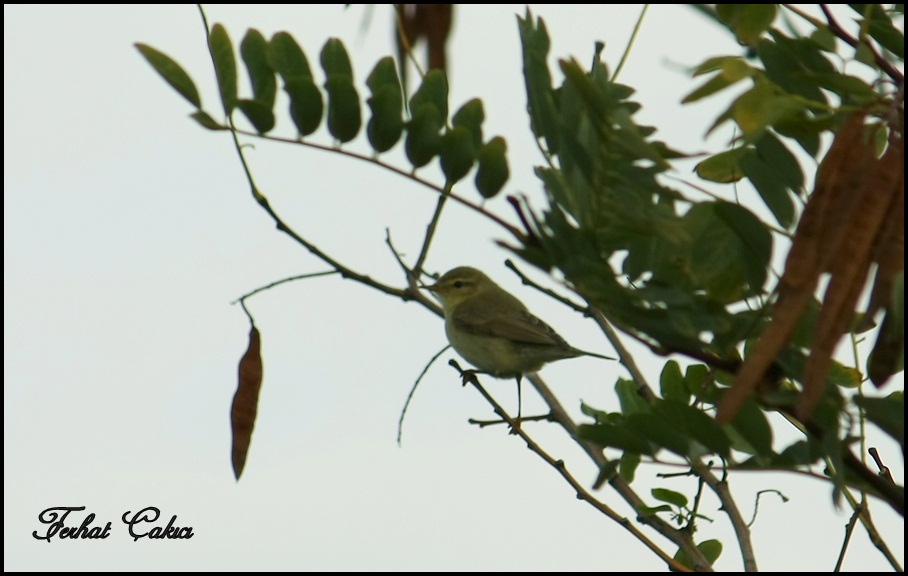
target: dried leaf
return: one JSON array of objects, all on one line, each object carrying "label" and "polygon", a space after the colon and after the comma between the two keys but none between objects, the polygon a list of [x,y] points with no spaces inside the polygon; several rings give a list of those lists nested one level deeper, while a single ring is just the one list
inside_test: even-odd
[{"label": "dried leaf", "polygon": [[865,316],[867,323],[872,322],[872,317],[882,308],[886,308],[891,298],[892,289],[894,280],[899,273],[904,270],[904,187],[902,183],[892,208],[889,212],[882,231],[874,248],[872,258],[878,265],[875,282]]},{"label": "dried leaf", "polygon": [[829,270],[830,261],[835,257],[847,231],[847,222],[853,211],[869,166],[876,158],[872,144],[865,134],[863,114],[855,114],[840,130],[821,164],[817,174],[814,190],[802,215],[787,261],[784,275],[781,284],[798,284],[809,281],[812,291],[820,273]]},{"label": "dried leaf", "polygon": [[[406,63],[407,44],[411,49],[422,38],[426,38],[428,69],[439,69],[446,72],[446,43],[452,26],[453,4],[397,4],[395,7],[400,27],[397,34],[399,62]],[[402,76],[401,80],[406,91],[407,80],[406,75],[407,67],[402,65],[401,70]]]},{"label": "dried leaf", "polygon": [[[897,185],[895,202],[888,212],[883,228],[874,245],[872,260],[878,264],[875,280],[870,299],[863,321],[859,327],[859,332],[873,327],[873,317],[882,308],[888,308],[891,298],[894,280],[904,269],[904,166],[902,166],[901,180]],[[902,121],[900,144],[895,144],[903,147],[904,127]]]},{"label": "dried leaf", "polygon": [[253,325],[249,333],[249,342],[247,350],[239,362],[238,373],[238,386],[233,400],[231,412],[232,446],[232,463],[236,479],[238,480],[244,468],[257,412],[258,399],[263,377],[263,365],[261,357],[260,335],[258,329]]},{"label": "dried leaf", "polygon": [[825,388],[826,375],[836,345],[852,320],[856,304],[865,284],[871,262],[872,249],[876,239],[883,231],[886,216],[898,202],[898,192],[904,170],[902,138],[896,138],[879,161],[873,163],[865,175],[864,184],[858,193],[858,204],[851,213],[847,229],[848,242],[843,243],[834,260],[830,262],[831,279],[825,294],[815,330],[815,335],[802,379],[803,391],[798,400],[797,413],[802,417],[808,416],[819,401]]},{"label": "dried leaf", "polygon": [[849,215],[854,211],[853,204],[867,176],[867,167],[874,158],[872,145],[864,134],[864,114],[855,114],[843,126],[835,138],[818,171],[815,187],[802,216],[786,261],[785,270],[777,288],[778,296],[772,310],[772,320],[761,333],[759,340],[736,375],[735,381],[718,405],[717,422],[726,423],[732,420],[745,400],[758,386],[778,353],[787,343],[803,312],[811,300],[820,274],[829,267],[846,234],[840,210]]},{"label": "dried leaf", "polygon": [[878,388],[885,384],[893,374],[903,369],[904,345],[904,315],[900,316],[890,310],[885,317],[878,333],[877,340],[870,356],[867,367],[867,372],[872,383]]}]

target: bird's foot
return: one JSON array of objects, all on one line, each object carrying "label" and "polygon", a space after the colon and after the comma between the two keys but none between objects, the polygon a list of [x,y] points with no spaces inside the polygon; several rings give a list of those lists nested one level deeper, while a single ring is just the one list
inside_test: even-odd
[{"label": "bird's foot", "polygon": [[469,383],[476,385],[480,384],[477,379],[478,370],[468,369],[461,372],[462,381],[462,385],[465,386]]}]

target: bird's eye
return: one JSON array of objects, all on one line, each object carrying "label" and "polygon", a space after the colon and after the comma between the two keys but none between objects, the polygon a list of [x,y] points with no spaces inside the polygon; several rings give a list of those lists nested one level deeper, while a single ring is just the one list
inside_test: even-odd
[{"label": "bird's eye", "polygon": [[463,287],[464,284],[463,281],[458,280],[453,283],[453,285],[455,288],[459,288]]}]

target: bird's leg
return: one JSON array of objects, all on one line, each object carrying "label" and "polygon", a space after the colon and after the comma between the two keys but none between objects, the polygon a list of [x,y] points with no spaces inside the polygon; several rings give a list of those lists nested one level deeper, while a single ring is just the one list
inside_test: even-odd
[{"label": "bird's leg", "polygon": [[516,378],[517,385],[518,405],[518,412],[517,416],[515,420],[516,426],[511,428],[511,434],[516,434],[520,427],[521,422],[522,406],[522,389],[521,384],[522,374],[518,374]]}]

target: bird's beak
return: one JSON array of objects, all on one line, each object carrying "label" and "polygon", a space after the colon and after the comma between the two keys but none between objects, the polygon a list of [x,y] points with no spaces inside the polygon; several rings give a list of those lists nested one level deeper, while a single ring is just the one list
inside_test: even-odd
[{"label": "bird's beak", "polygon": [[433,293],[437,291],[437,284],[433,284],[435,285],[427,285],[420,287],[423,289],[430,290],[428,291],[434,292]]}]

